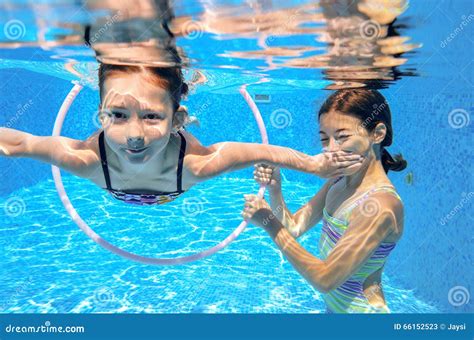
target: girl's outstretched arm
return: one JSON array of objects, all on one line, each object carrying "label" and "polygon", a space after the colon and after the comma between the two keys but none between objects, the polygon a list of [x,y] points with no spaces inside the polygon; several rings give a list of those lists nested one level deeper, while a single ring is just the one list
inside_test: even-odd
[{"label": "girl's outstretched arm", "polygon": [[314,156],[310,156],[295,150],[286,147],[253,143],[224,142],[215,144],[209,147],[202,147],[199,153],[187,153],[185,160],[185,166],[194,176],[200,180],[211,178],[226,172],[238,170],[252,165],[256,163],[263,162],[272,165],[305,172],[317,175],[321,177],[332,177],[342,175],[347,171],[352,171],[361,166],[362,156],[348,153],[343,151],[333,152],[326,152]]},{"label": "girl's outstretched arm", "polygon": [[262,199],[255,200],[252,204],[246,203],[246,208],[242,214],[244,218],[255,224],[263,227],[268,233],[295,269],[316,289],[324,293],[331,291],[342,284],[358,270],[389,235],[400,237],[403,227],[403,207],[400,201],[392,195],[387,193],[375,193],[370,200],[370,204],[377,202],[378,209],[372,216],[368,216],[366,209],[363,204],[355,208],[351,215],[348,228],[325,260],[320,260],[302,247],[265,205],[267,203]]},{"label": "girl's outstretched arm", "polygon": [[81,141],[63,137],[41,136],[37,136],[17,130],[6,128],[0,128],[0,156],[13,157],[26,157],[39,160],[59,167],[76,175],[83,177],[87,177],[95,168],[100,162],[97,155],[90,146],[90,141]]}]

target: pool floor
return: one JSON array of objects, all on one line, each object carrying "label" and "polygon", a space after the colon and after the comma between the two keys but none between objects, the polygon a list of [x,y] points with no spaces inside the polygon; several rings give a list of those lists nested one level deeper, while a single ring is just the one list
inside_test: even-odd
[{"label": "pool floor", "polygon": [[[145,265],[128,261],[110,253],[93,242],[72,222],[59,200],[52,180],[46,180],[32,187],[21,189],[1,198],[0,249],[5,255],[1,265],[0,292],[0,312],[13,313],[249,313],[320,313],[325,311],[322,295],[311,287],[283,257],[266,233],[258,227],[250,226],[229,247],[206,259],[186,265],[161,267]],[[184,256],[215,245],[227,236],[240,222],[240,214],[243,204],[243,194],[256,192],[258,187],[252,179],[219,178],[200,184],[172,203],[154,207],[131,206],[115,201],[106,193],[87,181],[70,176],[64,176],[64,184],[71,200],[82,217],[94,230],[109,241],[130,251],[149,256],[164,257]],[[390,309],[395,313],[438,313],[437,308],[418,299],[412,290],[392,286],[390,278],[385,275],[383,279],[384,293]],[[310,198],[317,190],[304,183],[284,183],[283,192],[292,192],[289,208],[294,210]],[[298,240],[311,252],[317,254],[317,245],[321,229],[319,225]],[[7,205],[17,202],[18,208],[6,213]]]}]

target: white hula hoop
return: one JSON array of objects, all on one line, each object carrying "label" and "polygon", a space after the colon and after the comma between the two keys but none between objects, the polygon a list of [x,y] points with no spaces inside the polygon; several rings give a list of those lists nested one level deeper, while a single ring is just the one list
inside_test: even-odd
[{"label": "white hula hoop", "polygon": [[[172,258],[157,258],[147,257],[126,251],[110,243],[94,232],[80,216],[70,201],[63,185],[60,169],[56,166],[52,166],[52,172],[55,184],[59,197],[70,217],[85,234],[95,242],[104,248],[124,258],[134,261],[152,265],[174,265],[186,263],[198,260],[209,256],[224,248],[237,238],[240,233],[247,227],[248,223],[244,220],[240,224],[230,235],[217,245],[204,251],[187,256]],[[71,105],[84,86],[76,83],[65,99],[57,115],[54,126],[52,136],[60,136],[63,123]],[[268,137],[264,123],[260,113],[256,105],[246,90],[247,85],[243,85],[240,89],[241,93],[251,109],[257,122],[263,143],[268,145]],[[260,186],[258,196],[262,198],[265,191],[265,186]]]}]

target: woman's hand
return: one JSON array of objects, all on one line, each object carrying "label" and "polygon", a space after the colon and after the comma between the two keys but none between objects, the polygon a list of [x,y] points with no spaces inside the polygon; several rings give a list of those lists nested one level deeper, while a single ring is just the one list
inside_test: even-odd
[{"label": "woman's hand", "polygon": [[277,167],[265,164],[266,163],[255,164],[254,177],[255,181],[261,185],[265,185],[270,190],[281,189],[281,180],[280,169]]},{"label": "woman's hand", "polygon": [[258,226],[263,227],[267,226],[272,219],[276,218],[272,213],[271,209],[269,205],[264,198],[259,198],[255,195],[244,195],[245,202],[244,205],[244,209],[241,215],[247,221],[253,224]]},{"label": "woman's hand", "polygon": [[354,154],[344,151],[337,151],[333,152],[324,152],[320,154],[313,156],[313,158],[318,164],[316,173],[319,177],[328,178],[351,175],[360,169],[364,160],[363,156],[358,154]]}]

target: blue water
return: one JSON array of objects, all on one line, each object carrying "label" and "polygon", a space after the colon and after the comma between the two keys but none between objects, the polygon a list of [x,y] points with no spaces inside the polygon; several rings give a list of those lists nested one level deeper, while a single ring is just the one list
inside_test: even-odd
[{"label": "blue water", "polygon": [[[129,262],[106,251],[87,238],[68,217],[54,189],[49,166],[31,160],[0,158],[0,250],[3,256],[0,266],[0,312],[14,313],[29,312],[228,313],[319,313],[325,310],[321,294],[313,289],[282,256],[269,237],[259,228],[250,225],[229,247],[209,258],[187,265],[172,267],[154,267]],[[472,222],[473,168],[472,164],[473,100],[472,41],[473,21],[445,46],[440,45],[473,10],[470,1],[437,1],[428,6],[423,2],[413,2],[401,19],[402,32],[424,46],[419,51],[405,55],[409,60],[402,68],[417,70],[418,77],[404,77],[383,91],[392,109],[395,137],[391,153],[402,152],[410,165],[404,172],[389,174],[405,204],[405,234],[389,258],[383,277],[384,292],[389,308],[398,313],[473,312],[472,299],[460,305],[452,301],[452,290],[462,286],[472,296],[474,277]],[[249,169],[216,178],[196,186],[175,202],[159,207],[131,207],[114,201],[104,192],[86,181],[64,174],[65,186],[74,205],[84,220],[103,237],[127,250],[144,255],[163,257],[182,256],[214,246],[239,224],[244,194],[258,191]],[[0,124],[41,135],[51,134],[55,114],[71,87],[72,76],[65,72],[61,61],[51,59],[52,52],[27,48],[14,50],[1,49]],[[272,143],[291,147],[312,154],[320,151],[315,113],[329,92],[321,90],[327,85],[319,70],[285,70],[276,70],[271,84],[248,87],[251,94],[271,94],[271,103],[259,105]],[[248,108],[236,89],[243,83],[259,79],[260,74],[208,68],[203,70],[212,82],[193,91],[185,103],[201,122],[201,128],[192,128],[192,132],[205,145],[227,140],[259,142],[258,129]],[[98,98],[95,88],[86,88],[76,100],[66,120],[62,135],[83,140],[95,130],[91,115],[97,110]],[[285,170],[284,192],[291,210],[295,210],[316,193],[323,181],[311,176]],[[79,68],[92,71],[96,66],[86,48],[65,48],[60,51],[65,59],[69,55],[83,62]],[[202,40],[188,40],[187,52],[199,57],[214,43],[205,35]],[[302,245],[316,256],[321,224],[300,239]],[[285,109],[291,119],[282,127],[272,123],[272,112]],[[448,120],[449,112],[463,109],[465,122],[456,128]],[[248,48],[246,39],[225,42],[226,48]],[[231,59],[232,63],[258,71],[259,63]],[[211,64],[221,59],[217,58],[206,61]]]},{"label": "blue water", "polygon": [[[155,267],[133,263],[113,255],[94,243],[70,221],[58,197],[52,180],[46,180],[32,187],[19,190],[8,197],[18,202],[17,217],[7,217],[1,231],[1,247],[9,260],[1,264],[4,274],[1,283],[2,312],[55,312],[206,313],[319,313],[325,310],[321,294],[311,288],[282,256],[266,233],[258,227],[249,226],[234,243],[214,256],[191,264],[175,267]],[[150,256],[172,257],[188,255],[215,245],[229,234],[240,222],[239,214],[242,207],[244,193],[256,192],[258,186],[250,179],[219,179],[209,181],[188,192],[176,203],[155,207],[132,207],[114,202],[109,196],[94,185],[71,176],[65,176],[65,185],[72,202],[81,216],[94,230],[113,243],[127,250]],[[385,277],[384,290],[393,312],[437,312],[436,308],[416,298],[412,291],[391,285],[391,278]],[[313,193],[302,183],[293,183],[285,188],[294,192],[295,196],[289,207],[294,209],[311,197]],[[316,255],[320,229],[316,226],[315,231],[301,238],[301,244]]]}]

